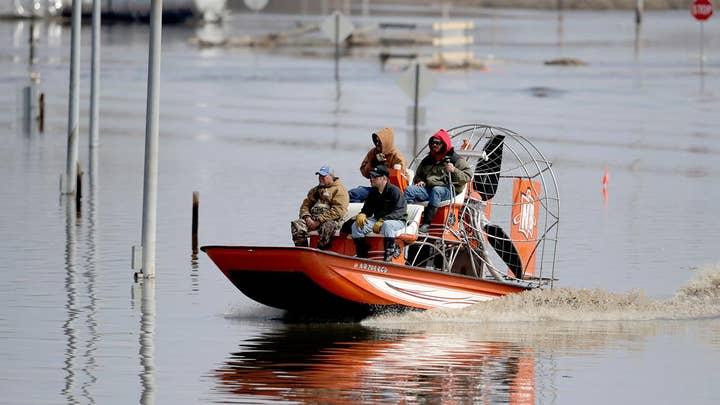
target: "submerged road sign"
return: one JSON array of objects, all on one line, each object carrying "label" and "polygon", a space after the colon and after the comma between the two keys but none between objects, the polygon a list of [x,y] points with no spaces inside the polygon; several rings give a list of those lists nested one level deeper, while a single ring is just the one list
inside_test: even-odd
[{"label": "submerged road sign", "polygon": [[348,17],[337,11],[335,11],[322,22],[320,26],[321,31],[336,44],[343,42],[354,30],[354,26]]},{"label": "submerged road sign", "polygon": [[431,91],[434,85],[434,80],[430,72],[420,63],[414,61],[400,77],[397,83],[409,97],[413,100],[413,104],[408,110],[408,123],[412,123],[413,127],[413,135],[412,139],[413,145],[413,154],[417,152],[418,146],[418,124],[425,121],[425,109],[419,106],[419,102],[427,93]]},{"label": "submerged road sign", "polygon": [[700,21],[704,21],[710,18],[713,14],[713,6],[711,0],[694,0],[690,7],[691,13],[696,20]]},{"label": "submerged road sign", "polygon": [[420,63],[415,63],[410,65],[408,69],[400,76],[397,82],[400,88],[414,101],[420,101],[425,95],[431,91],[434,86],[434,80],[432,75],[425,66]]}]

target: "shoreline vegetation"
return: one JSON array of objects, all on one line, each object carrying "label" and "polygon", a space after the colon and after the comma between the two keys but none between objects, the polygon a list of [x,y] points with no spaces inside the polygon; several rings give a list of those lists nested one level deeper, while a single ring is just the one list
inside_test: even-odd
[{"label": "shoreline vegetation", "polygon": [[[377,4],[440,8],[440,4],[448,4],[453,7],[502,8],[515,8],[555,10],[561,8],[565,10],[634,10],[638,4],[638,0],[444,0],[369,0],[370,7]],[[267,11],[284,12],[299,12],[303,10],[310,12],[316,12],[323,7],[321,0],[270,0],[266,8]],[[688,9],[692,0],[642,0],[644,10],[665,10]],[[346,0],[327,0],[324,5],[329,9],[345,9],[350,1]],[[232,9],[241,10],[245,8],[243,0],[228,0],[228,6]],[[352,1],[354,8],[360,7],[360,1]]]}]

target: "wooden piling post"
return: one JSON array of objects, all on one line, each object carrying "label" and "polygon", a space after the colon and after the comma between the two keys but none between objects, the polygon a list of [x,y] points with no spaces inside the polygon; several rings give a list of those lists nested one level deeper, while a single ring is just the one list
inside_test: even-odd
[{"label": "wooden piling post", "polygon": [[39,104],[38,125],[39,132],[42,133],[44,130],[44,111],[45,97],[43,92],[39,96],[39,101],[38,99]]},{"label": "wooden piling post", "polygon": [[76,181],[75,192],[76,206],[79,208],[81,203],[82,193],[82,173],[80,161],[76,161]]},{"label": "wooden piling post", "polygon": [[199,200],[199,192],[195,191],[194,190],[192,200],[192,250],[197,252],[198,236],[197,238],[198,230],[198,222]]},{"label": "wooden piling post", "polygon": [[29,64],[31,67],[34,63],[35,57],[35,52],[34,45],[35,47],[34,34],[34,18],[30,18],[29,37]]},{"label": "wooden piling post", "polygon": [[644,10],[644,1],[642,0],[638,0],[636,1],[635,14],[635,21],[637,26],[641,25],[642,21],[642,17]]}]

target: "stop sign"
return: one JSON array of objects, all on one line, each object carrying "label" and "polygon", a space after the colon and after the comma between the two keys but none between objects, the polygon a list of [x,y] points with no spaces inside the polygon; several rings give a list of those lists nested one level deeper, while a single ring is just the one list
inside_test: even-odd
[{"label": "stop sign", "polygon": [[709,19],[713,13],[713,8],[712,4],[710,0],[694,0],[690,7],[691,13],[697,20],[702,21]]}]

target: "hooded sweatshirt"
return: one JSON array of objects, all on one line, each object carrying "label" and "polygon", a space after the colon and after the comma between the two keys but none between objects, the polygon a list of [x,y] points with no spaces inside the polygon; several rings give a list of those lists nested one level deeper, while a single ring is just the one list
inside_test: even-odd
[{"label": "hooded sweatshirt", "polygon": [[460,190],[469,181],[473,178],[473,170],[465,159],[456,154],[452,146],[450,136],[446,131],[441,129],[432,136],[431,139],[439,139],[443,144],[443,148],[436,154],[431,148],[429,154],[419,163],[413,183],[415,184],[421,181],[425,182],[427,187],[444,186],[448,186],[447,175],[448,177],[443,160],[446,156],[454,166],[456,170],[451,175],[452,180],[456,190]]},{"label": "hooded sweatshirt", "polygon": [[405,159],[401,152],[394,146],[394,130],[391,128],[383,128],[374,133],[379,139],[382,145],[382,153],[385,157],[385,162],[378,161],[377,156],[377,151],[375,147],[369,150],[361,164],[360,169],[361,173],[364,177],[369,178],[369,174],[372,168],[380,164],[383,164],[389,168],[393,168],[394,164],[400,164],[403,170],[407,169],[407,164]]}]

